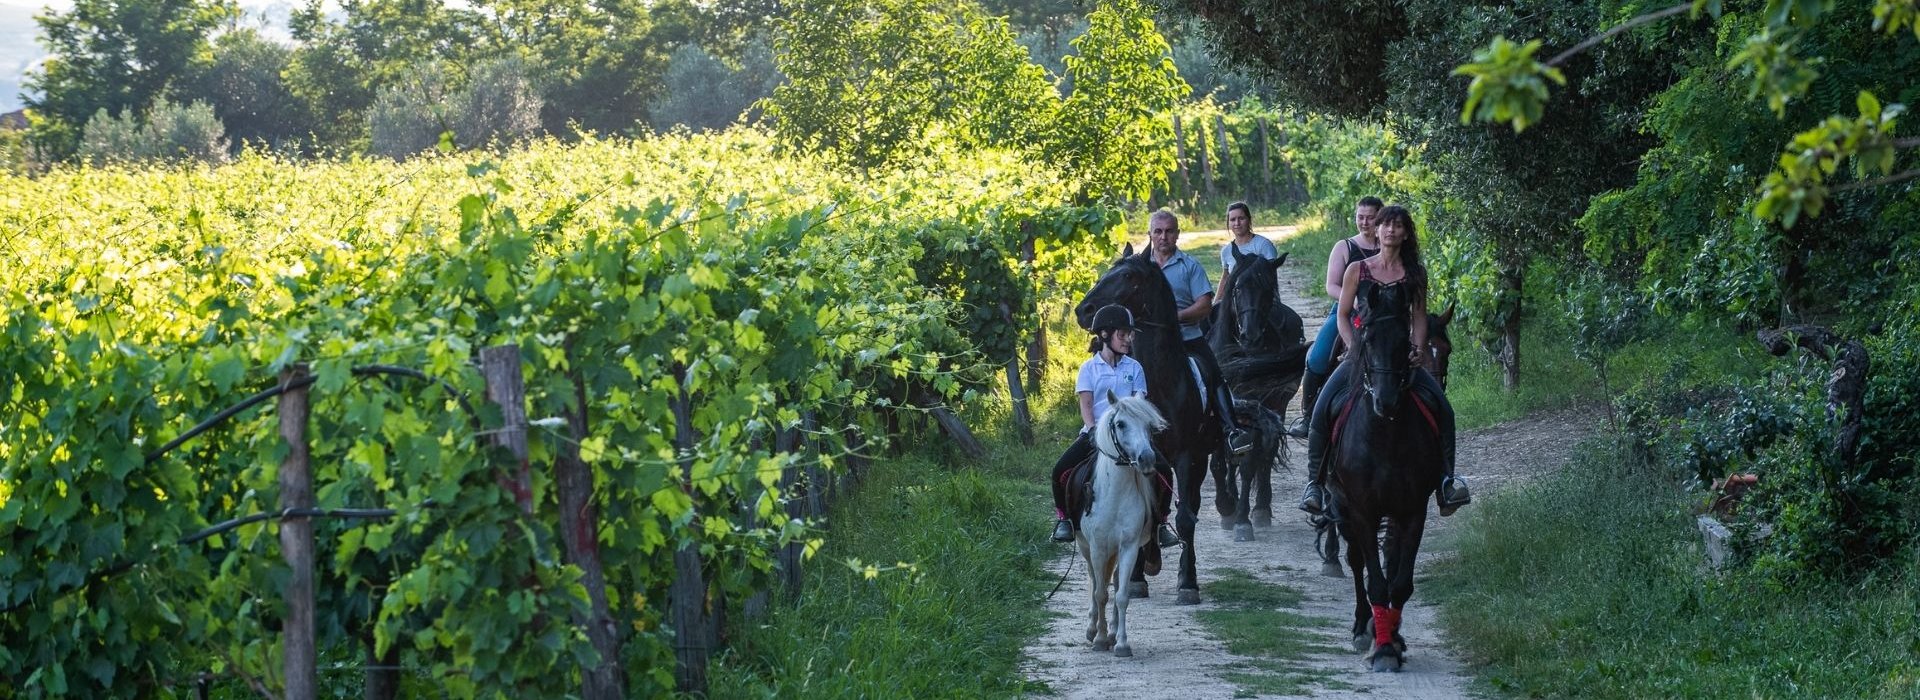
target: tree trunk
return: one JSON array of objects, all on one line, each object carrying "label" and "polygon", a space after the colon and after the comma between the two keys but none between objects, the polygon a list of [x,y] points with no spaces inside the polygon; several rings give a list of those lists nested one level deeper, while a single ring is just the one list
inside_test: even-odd
[{"label": "tree trunk", "polygon": [[1263,203],[1269,206],[1276,205],[1278,197],[1274,188],[1270,146],[1269,123],[1267,117],[1261,117],[1259,121],[1260,147],[1263,183],[1262,198]]},{"label": "tree trunk", "polygon": [[565,414],[572,440],[562,442],[555,461],[555,487],[561,510],[559,521],[565,560],[582,570],[582,584],[589,596],[589,609],[574,622],[584,629],[590,642],[600,657],[598,665],[582,669],[582,697],[588,700],[618,700],[626,695],[621,671],[618,629],[610,612],[603,564],[597,541],[598,517],[594,502],[595,479],[592,467],[583,461],[578,444],[588,437],[586,388],[578,371],[572,373],[574,398]]},{"label": "tree trunk", "polygon": [[1510,393],[1519,387],[1521,366],[1520,335],[1522,311],[1522,298],[1525,266],[1524,261],[1503,263],[1499,272],[1499,279],[1501,288],[1500,303],[1502,314],[1501,334],[1503,346],[1497,359],[1503,370],[1503,389]]}]

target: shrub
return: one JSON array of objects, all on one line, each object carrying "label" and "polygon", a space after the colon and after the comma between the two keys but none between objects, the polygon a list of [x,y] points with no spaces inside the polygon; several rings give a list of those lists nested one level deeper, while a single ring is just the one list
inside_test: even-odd
[{"label": "shrub", "polygon": [[442,133],[452,131],[455,143],[464,148],[473,148],[530,137],[539,130],[542,102],[528,64],[518,57],[505,57],[474,64],[463,87],[454,85],[453,66],[435,63],[415,70],[381,91],[369,112],[370,152],[399,159],[436,146]]},{"label": "shrub", "polygon": [[663,131],[675,126],[686,126],[696,131],[719,130],[740,121],[752,121],[758,118],[758,103],[771,94],[782,78],[773,63],[771,50],[764,42],[756,40],[745,47],[738,67],[732,67],[700,47],[692,44],[683,45],[672,53],[663,83],[662,94],[649,105],[650,120],[655,129]]},{"label": "shrub", "polygon": [[129,111],[114,117],[102,109],[89,120],[84,130],[79,155],[83,160],[94,164],[192,160],[214,163],[226,162],[229,150],[223,127],[210,106],[202,102],[181,105],[162,100],[150,107],[144,118]]}]

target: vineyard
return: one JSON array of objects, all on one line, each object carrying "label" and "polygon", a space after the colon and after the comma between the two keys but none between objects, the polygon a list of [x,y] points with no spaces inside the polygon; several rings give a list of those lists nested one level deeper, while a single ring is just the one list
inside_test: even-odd
[{"label": "vineyard", "polygon": [[[936,428],[929,417],[1004,388],[1037,324],[1035,309],[1083,286],[1119,235],[1119,215],[1102,207],[1070,207],[1067,186],[1010,158],[944,153],[922,167],[869,179],[787,152],[752,130],[712,136],[538,144],[508,153],[294,164],[255,154],[218,168],[62,170],[36,179],[0,178],[0,305],[0,611],[0,674],[17,680],[0,697],[189,695],[214,685],[274,694],[307,674],[365,673],[368,687],[428,687],[457,696],[653,695],[697,682],[720,617],[756,613],[819,543],[819,500],[857,477],[866,457]],[[282,592],[307,574],[289,565],[302,530],[312,532],[311,602]],[[316,648],[302,665],[285,645],[306,635]],[[285,470],[310,464],[310,495]]]}]

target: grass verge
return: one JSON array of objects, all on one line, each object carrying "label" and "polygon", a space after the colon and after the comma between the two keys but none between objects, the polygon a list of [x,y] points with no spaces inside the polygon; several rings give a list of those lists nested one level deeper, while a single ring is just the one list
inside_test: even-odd
[{"label": "grass verge", "polygon": [[[1013,697],[1034,689],[1018,670],[1020,648],[1044,627],[1042,608],[1032,603],[1051,583],[1042,566],[1055,552],[1045,537],[1037,504],[1045,501],[1043,479],[1034,477],[1030,450],[995,437],[989,458],[969,469],[926,453],[876,462],[854,494],[835,508],[826,545],[809,563],[800,601],[737,633],[727,654],[712,667],[712,698]],[[847,558],[880,564],[909,563],[870,579],[843,563]]]},{"label": "grass verge", "polygon": [[1354,687],[1336,680],[1327,671],[1313,669],[1304,662],[1313,657],[1344,654],[1346,650],[1317,641],[1311,630],[1340,626],[1336,620],[1304,616],[1294,611],[1304,599],[1304,592],[1288,586],[1263,582],[1243,570],[1222,569],[1208,587],[1209,596],[1222,607],[1197,613],[1198,621],[1233,654],[1251,659],[1228,667],[1223,677],[1238,688],[1238,697],[1304,694],[1315,688],[1350,691]]},{"label": "grass verge", "polygon": [[1476,506],[1458,537],[1459,557],[1436,565],[1430,590],[1442,604],[1442,622],[1476,665],[1483,685],[1514,697],[1689,698],[1821,697],[1920,698],[1920,592],[1910,579],[1872,580],[1848,587],[1818,586],[1784,591],[1738,573],[1707,573],[1688,509],[1689,495],[1663,478],[1619,471],[1626,459],[1595,443],[1555,478],[1519,485]]}]

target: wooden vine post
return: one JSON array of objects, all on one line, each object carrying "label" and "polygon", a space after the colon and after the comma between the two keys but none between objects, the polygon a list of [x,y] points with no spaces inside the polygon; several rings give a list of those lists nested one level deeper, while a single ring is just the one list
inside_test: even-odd
[{"label": "wooden vine post", "polygon": [[[560,507],[559,526],[565,561],[582,569],[582,584],[589,596],[589,611],[576,615],[574,623],[584,630],[600,659],[596,665],[582,669],[582,697],[588,700],[612,700],[625,696],[618,664],[619,654],[618,637],[609,610],[603,566],[597,546],[597,514],[593,508],[593,473],[581,457],[579,443],[586,437],[584,386],[576,374],[572,378],[576,396],[565,416],[571,439],[561,441],[554,464],[554,484]],[[509,450],[518,460],[521,467],[514,478],[516,498],[528,494],[521,506],[530,511],[532,503],[527,414],[521,353],[516,345],[502,345],[482,349],[479,356],[489,402],[499,406],[504,424],[490,437],[494,443]]]},{"label": "wooden vine post", "polygon": [[[706,608],[707,585],[703,574],[698,542],[690,536],[673,554],[674,575],[669,588],[670,622],[674,628],[675,669],[676,685],[680,692],[705,696],[707,689],[707,667],[713,644],[710,618]],[[685,367],[675,366],[674,373],[678,387],[672,407],[675,419],[675,445],[680,455],[680,464],[687,477],[680,485],[691,494],[695,492],[690,477],[694,459],[695,438],[691,415],[691,404]]]},{"label": "wooden vine post", "polygon": [[281,372],[281,385],[288,388],[278,398],[279,436],[290,448],[279,469],[280,504],[283,514],[279,526],[282,554],[291,571],[284,590],[286,613],[283,630],[283,668],[286,700],[314,700],[317,696],[317,661],[315,607],[315,540],[312,519],[303,515],[283,515],[290,511],[305,511],[314,508],[314,492],[307,429],[309,418],[309,389],[296,385],[308,375],[307,367],[301,363],[287,368]]},{"label": "wooden vine post", "polygon": [[1274,187],[1270,145],[1269,126],[1269,121],[1265,116],[1259,118],[1260,148],[1260,158],[1262,165],[1263,189],[1263,200],[1270,205],[1277,203],[1276,191]]},{"label": "wooden vine post", "polygon": [[[1041,390],[1047,358],[1047,338],[1046,323],[1036,323],[1034,334],[1027,347],[1026,359],[1027,365],[1027,392],[1036,392]],[[1030,271],[1035,268],[1037,239],[1032,220],[1026,220],[1021,223],[1023,242],[1020,249],[1019,259]]]},{"label": "wooden vine post", "polygon": [[[1222,173],[1235,173],[1229,149],[1228,134],[1223,115],[1216,114],[1214,121],[1220,144],[1219,157],[1219,168]],[[1243,184],[1236,174],[1233,185],[1239,186]],[[1237,199],[1245,196],[1244,192],[1233,198]]]},{"label": "wooden vine post", "polygon": [[[1176,114],[1173,118],[1174,144],[1176,157],[1175,164],[1182,186],[1181,196],[1191,196],[1193,190],[1186,164],[1186,157],[1181,117]],[[1177,202],[1181,197],[1173,197]]]},{"label": "wooden vine post", "polygon": [[[1032,419],[1027,398],[1020,376],[1019,368],[1020,362],[1017,349],[1008,359],[1005,368],[1006,379],[1013,410],[1015,432],[1022,444],[1033,445]],[[1011,327],[1017,327],[1010,309],[1006,303],[1002,301],[1000,308],[1005,322]]]},{"label": "wooden vine post", "polygon": [[1196,125],[1196,136],[1198,143],[1197,155],[1201,169],[1204,189],[1210,200],[1215,194],[1215,170],[1213,159],[1209,158],[1209,146],[1205,131],[1205,124],[1203,120],[1200,124]]}]

